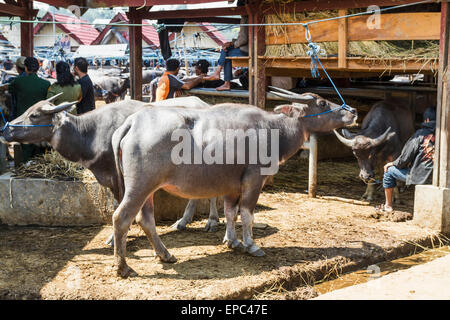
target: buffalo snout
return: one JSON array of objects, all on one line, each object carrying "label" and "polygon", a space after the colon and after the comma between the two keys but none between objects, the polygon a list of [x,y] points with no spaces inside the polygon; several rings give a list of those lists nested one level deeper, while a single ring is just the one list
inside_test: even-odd
[{"label": "buffalo snout", "polygon": [[361,170],[359,176],[362,181],[366,183],[370,182],[375,176],[374,172],[372,171],[369,172],[364,170]]}]

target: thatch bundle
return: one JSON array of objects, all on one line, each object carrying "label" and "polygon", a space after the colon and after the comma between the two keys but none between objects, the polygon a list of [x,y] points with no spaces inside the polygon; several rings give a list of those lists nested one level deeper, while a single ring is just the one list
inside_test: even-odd
[{"label": "thatch bundle", "polygon": [[39,178],[59,180],[70,181],[79,181],[88,182],[95,181],[95,178],[91,172],[79,164],[70,161],[65,159],[56,151],[53,151],[37,156],[28,162],[19,166],[19,167],[13,170],[13,176],[17,178]]},{"label": "thatch bundle", "polygon": [[[439,55],[439,40],[398,40],[396,41],[350,41],[348,45],[348,56],[370,58],[387,59],[391,58],[416,59],[421,61],[438,59]],[[328,18],[338,16],[338,10],[328,10],[326,11],[295,13],[288,14],[280,12],[272,15],[265,15],[265,23],[289,23]],[[266,56],[276,57],[293,56],[307,56],[306,53],[309,49],[306,43],[300,43],[296,44],[270,45],[266,46]],[[319,42],[320,48],[325,50],[327,56],[338,55],[338,42]],[[266,26],[266,34],[272,33],[276,35],[281,35],[286,34],[287,30],[286,26]],[[353,13],[361,12],[363,9],[353,9],[348,12]],[[282,2],[275,0],[266,0],[267,3]],[[314,41],[314,34],[312,34],[312,41]],[[287,3],[291,1],[283,1]]]}]

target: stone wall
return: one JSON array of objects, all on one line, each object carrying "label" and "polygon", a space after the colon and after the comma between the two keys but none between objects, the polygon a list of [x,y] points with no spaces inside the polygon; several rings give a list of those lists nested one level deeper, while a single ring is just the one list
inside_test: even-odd
[{"label": "stone wall", "polygon": [[[111,224],[112,215],[117,204],[110,191],[95,182],[87,183],[76,181],[60,181],[45,179],[21,179],[11,178],[10,172],[0,176],[0,223],[11,225],[72,226],[85,226],[103,224]],[[182,216],[188,200],[179,198],[159,190],[155,195],[154,201],[155,205],[155,221],[169,220],[173,221]],[[197,213],[209,213],[209,200],[201,200],[197,209]],[[218,206],[223,206],[223,201],[218,201]]]}]

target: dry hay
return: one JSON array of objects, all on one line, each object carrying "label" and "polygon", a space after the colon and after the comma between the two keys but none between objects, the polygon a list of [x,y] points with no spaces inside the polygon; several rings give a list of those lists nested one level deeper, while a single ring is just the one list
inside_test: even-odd
[{"label": "dry hay", "polygon": [[[390,59],[394,58],[409,59],[414,59],[423,63],[436,62],[439,57],[439,40],[397,40],[395,41],[349,41],[347,54],[351,57],[358,57],[382,59]],[[265,15],[266,23],[290,23],[334,17],[338,16],[338,10],[328,10],[328,11],[293,13],[277,13],[273,15]],[[295,44],[273,45],[266,46],[265,56],[276,57],[294,56],[306,57],[309,49],[307,44],[303,43]],[[338,42],[319,42],[320,48],[325,50],[326,56],[338,55]],[[287,32],[287,26],[268,26],[266,29],[266,35],[272,33],[277,36],[285,35]],[[348,12],[353,13],[361,12],[363,9],[353,9]],[[270,3],[281,2],[272,0],[266,2]],[[314,34],[312,34],[312,41],[314,41]],[[283,1],[287,3],[292,1]]]},{"label": "dry hay", "polygon": [[36,156],[26,163],[22,164],[17,168],[13,170],[13,176],[16,178],[37,178],[70,181],[77,181],[90,182],[95,181],[95,178],[91,172],[79,164],[70,161],[64,158],[57,152],[53,150],[44,154]]}]

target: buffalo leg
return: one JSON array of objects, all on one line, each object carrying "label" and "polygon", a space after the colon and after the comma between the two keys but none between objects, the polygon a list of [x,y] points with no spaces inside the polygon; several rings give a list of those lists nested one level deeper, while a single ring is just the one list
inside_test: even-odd
[{"label": "buffalo leg", "polygon": [[226,243],[229,248],[236,249],[243,249],[242,243],[237,239],[235,229],[235,224],[237,216],[237,212],[239,207],[239,196],[224,196],[224,211],[226,219],[226,232],[224,237],[223,242]]},{"label": "buffalo leg", "polygon": [[189,200],[188,204],[187,205],[183,214],[183,217],[175,222],[176,223],[172,225],[172,229],[181,230],[185,230],[187,225],[187,224],[191,223],[196,210],[197,205],[199,200]]},{"label": "buffalo leg", "polygon": [[254,210],[256,206],[262,187],[264,184],[264,177],[260,176],[256,177],[249,176],[243,178],[243,186],[244,186],[241,197],[240,210],[241,217],[242,223],[243,237],[243,241],[244,247],[246,252],[253,256],[263,256],[265,255],[264,251],[255,244],[253,240],[253,232],[252,232],[254,217]]},{"label": "buffalo leg", "polygon": [[402,204],[402,202],[400,198],[400,195],[399,188],[396,186],[393,191],[394,192],[393,196],[394,200],[393,200],[395,204]]},{"label": "buffalo leg", "polygon": [[217,231],[217,227],[219,223],[219,217],[217,209],[217,198],[212,198],[208,201],[210,201],[210,211],[208,220],[205,227],[205,231],[211,232],[215,232]]},{"label": "buffalo leg", "polygon": [[[185,230],[187,225],[192,222],[196,209],[199,200],[190,200],[187,205],[183,214],[183,217],[175,222],[171,227],[176,230]],[[210,209],[208,221],[205,226],[205,231],[214,232],[216,231],[219,222],[219,218],[217,209],[216,198],[210,198]]]},{"label": "buffalo leg", "polygon": [[362,197],[362,199],[364,199],[370,202],[371,201],[373,201],[374,197],[374,195],[376,188],[374,183],[368,183],[367,186],[366,190]]},{"label": "buffalo leg", "polygon": [[134,273],[136,273],[126,264],[126,244],[127,234],[131,224],[136,215],[139,210],[139,207],[137,207],[136,203],[125,197],[124,199],[115,211],[113,216],[114,238],[114,249],[115,265],[117,273],[121,277],[125,278]]},{"label": "buffalo leg", "polygon": [[170,254],[162,242],[156,231],[156,226],[154,216],[153,193],[147,200],[142,209],[139,213],[136,218],[136,222],[139,224],[146,234],[160,260],[167,262],[173,263],[177,261],[177,260],[174,256]]}]

